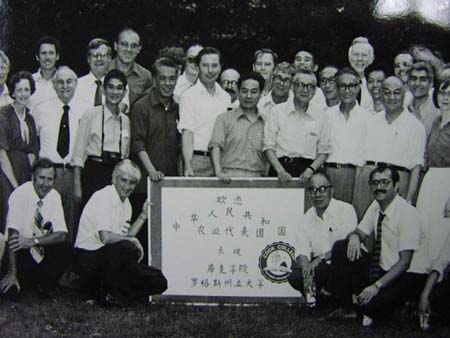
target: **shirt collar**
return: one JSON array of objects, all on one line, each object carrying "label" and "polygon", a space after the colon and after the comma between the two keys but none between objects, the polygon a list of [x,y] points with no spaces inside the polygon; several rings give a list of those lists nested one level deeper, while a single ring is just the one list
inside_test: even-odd
[{"label": "shirt collar", "polygon": [[[149,95],[150,101],[153,107],[160,105],[164,107],[157,92],[157,91],[156,87],[153,86],[150,90]],[[169,101],[169,109],[171,108],[174,103],[173,98],[173,96],[172,96]]]},{"label": "shirt collar", "polygon": [[120,111],[119,114],[116,116],[115,117],[106,105],[103,105],[103,110],[105,115],[105,120],[112,119],[119,120],[121,116],[122,113]]},{"label": "shirt collar", "polygon": [[401,202],[401,199],[397,193],[394,198],[388,206],[385,211],[382,211],[378,202],[376,203],[378,212],[380,212],[382,213],[389,218],[391,218],[393,217]]},{"label": "shirt collar", "polygon": [[[133,63],[132,67],[131,67],[129,72],[126,73],[124,72],[127,78],[131,73],[139,74],[138,70],[137,69],[137,64],[138,63],[134,62]],[[117,57],[111,61],[109,69],[118,69],[118,61]]]},{"label": "shirt collar", "polygon": [[[236,120],[241,119],[239,118],[244,118],[250,121],[248,117],[246,115],[242,110],[240,106],[236,106],[238,107],[233,108],[234,113],[235,111],[236,116]],[[259,110],[258,108],[257,111],[256,120],[260,119],[264,122],[265,121],[264,117]]]},{"label": "shirt collar", "polygon": [[322,218],[319,217],[317,213],[317,209],[314,207],[312,208],[313,212],[313,215],[317,218],[321,220],[324,220],[327,216],[331,214],[332,216],[334,213],[334,211],[336,207],[336,200],[333,198],[331,198],[328,206],[324,212]]},{"label": "shirt collar", "polygon": [[[98,80],[92,72],[91,70],[88,74],[88,78],[89,82],[95,85],[96,85],[96,81]],[[103,76],[100,80],[102,83],[103,85],[104,77],[106,76]]]},{"label": "shirt collar", "polygon": [[52,81],[52,80],[54,77],[56,73],[56,69],[51,79],[50,80],[46,80],[42,75],[41,72],[41,68],[39,68],[36,73],[33,74],[35,81],[42,81],[40,80],[48,81]]},{"label": "shirt collar", "polygon": [[111,191],[111,192],[109,195],[114,206],[121,205],[125,204],[128,199],[128,198],[123,201],[120,198],[116,188],[113,183],[109,187]]}]

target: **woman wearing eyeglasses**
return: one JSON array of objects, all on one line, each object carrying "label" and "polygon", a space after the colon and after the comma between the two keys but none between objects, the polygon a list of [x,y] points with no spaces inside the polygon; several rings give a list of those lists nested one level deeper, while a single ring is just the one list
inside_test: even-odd
[{"label": "woman wearing eyeglasses", "polygon": [[[447,241],[450,234],[450,204],[448,201],[450,194],[450,85],[450,78],[440,83],[436,88],[433,94],[433,98],[437,107],[440,109],[441,116],[435,119],[432,125],[430,134],[427,144],[427,165],[429,168],[422,183],[417,203],[417,207],[422,214],[428,242],[428,256],[431,266],[435,265],[438,260],[444,260],[450,261],[450,257],[443,257],[441,252]],[[430,297],[431,289],[426,287],[421,297],[419,310],[425,317],[430,308]],[[447,250],[446,255],[450,256],[450,250]],[[435,273],[431,272],[430,278]],[[439,276],[440,281],[443,276]]]}]

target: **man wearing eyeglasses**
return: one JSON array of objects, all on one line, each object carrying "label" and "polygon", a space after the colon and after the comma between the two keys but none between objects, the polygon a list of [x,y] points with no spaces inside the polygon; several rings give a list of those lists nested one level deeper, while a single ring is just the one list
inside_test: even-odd
[{"label": "man wearing eyeglasses", "polygon": [[[370,172],[368,183],[375,199],[369,207],[355,231],[346,240],[336,242],[332,250],[332,268],[335,282],[333,292],[339,300],[339,308],[326,317],[332,319],[357,318],[356,307],[361,308],[363,315],[363,326],[371,326],[374,319],[390,316],[394,306],[402,303],[410,291],[406,282],[407,278],[406,272],[410,267],[414,252],[420,249],[422,228],[418,211],[401,197],[397,193],[400,178],[398,172],[394,167],[378,166]],[[375,239],[372,252],[368,254],[365,243],[371,234]]]},{"label": "man wearing eyeglasses", "polygon": [[97,106],[104,103],[104,94],[102,90],[103,81],[109,66],[111,59],[112,50],[108,41],[100,38],[94,38],[89,42],[87,50],[87,60],[90,68],[90,72],[84,76],[78,79],[78,83],[76,92],[76,96],[90,104],[92,106]]},{"label": "man wearing eyeglasses", "polygon": [[179,77],[176,84],[173,96],[176,103],[179,103],[180,95],[186,90],[191,87],[196,83],[198,76],[199,71],[198,66],[196,60],[197,54],[204,48],[200,45],[197,44],[190,46],[186,53],[186,59],[184,72]]},{"label": "man wearing eyeglasses", "polygon": [[356,213],[351,204],[333,198],[334,188],[328,175],[324,172],[318,171],[311,176],[306,186],[306,190],[312,201],[313,206],[308,210],[299,223],[299,227],[296,238],[296,260],[297,264],[290,275],[288,280],[291,286],[304,294],[310,285],[308,281],[314,280],[317,295],[328,295],[331,290],[332,276],[330,267],[331,257],[331,249],[336,241],[345,239],[346,236],[356,228],[357,222]]},{"label": "man wearing eyeglasses", "polygon": [[121,112],[128,112],[130,108],[139,98],[148,93],[152,85],[152,76],[150,71],[136,62],[136,59],[140,52],[142,47],[140,37],[137,32],[130,28],[126,28],[120,31],[114,44],[114,49],[118,55],[110,62],[109,70],[116,69],[120,70],[126,75],[128,84],[128,94],[121,103]]},{"label": "man wearing eyeglasses", "polygon": [[346,202],[351,203],[353,199],[353,192],[355,179],[356,167],[364,165],[365,138],[366,138],[369,119],[369,114],[365,109],[361,108],[357,102],[357,96],[360,91],[359,76],[353,69],[346,67],[339,71],[336,77],[338,92],[340,103],[326,111],[330,121],[331,131],[331,144],[332,150],[325,165],[327,172],[334,184],[335,197]]},{"label": "man wearing eyeglasses", "polygon": [[236,107],[239,105],[238,96],[238,81],[240,77],[240,74],[234,69],[230,68],[223,71],[220,77],[220,84],[223,89],[230,95],[232,107]]},{"label": "man wearing eyeglasses", "polygon": [[381,93],[381,97],[385,110],[371,119],[370,126],[367,130],[366,140],[365,163],[364,167],[357,169],[355,181],[353,204],[360,219],[373,199],[367,183],[370,172],[377,165],[387,165],[393,167],[399,172],[400,178],[398,186],[400,195],[408,201],[413,201],[419,184],[420,170],[424,163],[424,156],[426,141],[425,129],[422,123],[403,106],[405,91],[405,86],[401,80],[393,75],[384,80]]},{"label": "man wearing eyeglasses", "polygon": [[272,76],[272,90],[266,95],[261,98],[258,103],[258,108],[262,115],[267,117],[273,107],[278,104],[291,100],[292,101],[294,96],[291,89],[292,80],[295,74],[295,69],[292,65],[287,62],[280,62],[276,67],[274,72]]},{"label": "man wearing eyeglasses", "polygon": [[320,87],[325,98],[326,105],[325,110],[329,108],[333,107],[339,104],[340,100],[337,86],[336,81],[336,76],[338,72],[338,68],[334,66],[329,65],[324,67],[319,74],[319,81]]},{"label": "man wearing eyeglasses", "polygon": [[331,151],[330,136],[330,125],[327,117],[321,110],[309,104],[315,93],[317,81],[314,73],[300,70],[294,77],[294,100],[285,102],[274,107],[268,117],[264,131],[263,151],[271,165],[268,176],[278,177],[281,182],[288,182],[294,177],[299,177],[303,182],[307,182],[314,172],[322,166]]}]

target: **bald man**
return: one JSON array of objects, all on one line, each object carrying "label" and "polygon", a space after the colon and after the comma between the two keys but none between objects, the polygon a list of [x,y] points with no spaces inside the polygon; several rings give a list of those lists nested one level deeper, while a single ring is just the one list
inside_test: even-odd
[{"label": "bald man", "polygon": [[36,127],[40,142],[40,150],[39,157],[50,159],[55,165],[57,178],[54,187],[61,195],[66,222],[68,229],[68,239],[73,241],[75,236],[77,207],[73,198],[73,168],[70,164],[72,157],[72,153],[79,122],[83,114],[90,106],[90,105],[79,97],[74,95],[77,87],[78,78],[74,71],[66,66],[61,66],[57,70],[53,79],[53,87],[58,97],[38,105],[33,113],[36,123]]},{"label": "bald man", "polygon": [[232,105],[235,106],[239,105],[239,102],[237,101],[238,97],[238,88],[237,83],[240,77],[240,76],[239,72],[234,69],[230,68],[224,70],[221,75],[220,78],[220,84],[225,91],[230,95]]},{"label": "bald man", "polygon": [[384,111],[380,112],[377,117],[373,118],[367,131],[366,142],[366,151],[365,166],[357,171],[353,203],[360,218],[372,200],[370,190],[367,184],[370,172],[376,165],[383,165],[392,167],[398,171],[400,176],[398,187],[399,194],[409,202],[413,200],[418,184],[421,167],[424,163],[424,155],[426,140],[426,133],[423,124],[403,106],[406,87],[401,80],[393,75],[384,80],[381,92],[381,97],[384,107]]}]

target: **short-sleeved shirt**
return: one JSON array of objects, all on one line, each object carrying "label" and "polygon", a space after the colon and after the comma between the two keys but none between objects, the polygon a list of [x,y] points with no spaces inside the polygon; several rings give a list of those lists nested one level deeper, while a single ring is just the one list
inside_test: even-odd
[{"label": "short-sleeved shirt", "polygon": [[[129,72],[124,75],[127,77],[128,86],[127,87],[129,92],[128,95],[129,107],[131,107],[139,98],[148,93],[153,84],[152,75],[150,71],[144,67],[139,64],[135,62],[133,66]],[[109,65],[109,70],[117,69],[117,58],[114,58]]]},{"label": "short-sleeved shirt", "polygon": [[441,115],[440,111],[434,104],[430,94],[421,106],[414,110],[413,99],[410,102],[407,107],[410,113],[412,113],[418,120],[422,122],[425,128],[427,137],[430,134],[432,125],[435,119]]},{"label": "short-sleeved shirt", "polygon": [[33,229],[35,213],[38,206],[38,202],[42,201],[40,212],[43,218],[43,224],[51,221],[53,232],[67,232],[67,230],[60,195],[55,189],[51,189],[43,199],[39,198],[35,191],[32,181],[28,181],[15,189],[11,194],[8,203],[8,211],[6,229],[6,233],[8,236],[8,229],[15,229],[23,236],[29,238],[33,237]]},{"label": "short-sleeved shirt", "polygon": [[[117,115],[113,115],[106,106],[98,106],[89,109],[85,112],[80,120],[80,124],[78,129],[71,163],[75,166],[83,167],[87,156],[102,156],[102,138],[103,140],[103,151],[120,153],[122,159],[128,158],[130,149],[130,123],[129,119],[125,114],[121,113]],[[104,128],[104,139],[102,136],[102,128]]]},{"label": "short-sleeved shirt", "polygon": [[442,125],[442,115],[433,122],[428,140],[426,156],[427,160],[427,165],[430,167],[450,167],[450,122],[445,123],[447,124]]},{"label": "short-sleeved shirt", "polygon": [[57,150],[59,131],[62,116],[64,112],[63,107],[65,105],[58,97],[42,103],[38,105],[33,113],[36,123],[37,134],[38,134],[40,141],[40,151],[39,156],[47,158],[56,163],[69,163],[73,154],[76,137],[77,132],[81,117],[90,106],[85,102],[77,98],[73,98],[68,104],[70,108],[69,111],[69,153],[62,159]]},{"label": "short-sleeved shirt", "polygon": [[[272,94],[272,90],[265,96],[261,97],[257,105],[257,107],[261,114],[262,115],[266,117],[269,115],[272,109],[276,104],[273,100]],[[288,97],[286,101],[293,100],[294,98],[292,91],[289,91]]]},{"label": "short-sleeved shirt", "polygon": [[217,117],[220,113],[225,112],[230,105],[231,101],[229,94],[225,91],[215,82],[215,92],[212,96],[200,81],[197,81],[195,85],[187,90],[181,95],[180,102],[180,120],[178,124],[178,129],[181,133],[185,129],[194,133],[194,139],[193,150],[202,151],[207,151],[209,142],[214,124]]},{"label": "short-sleeved shirt", "polygon": [[[419,214],[415,207],[409,204],[397,194],[393,200],[384,212],[385,216],[382,223],[381,251],[380,258],[380,267],[386,271],[390,270],[394,264],[398,262],[400,257],[399,255],[400,251],[409,250],[418,250],[420,246],[421,234],[422,229]],[[377,236],[377,223],[379,215],[381,211],[380,207],[377,201],[373,201],[366,212],[357,228],[368,235],[374,232]]]},{"label": "short-sleeved shirt", "polygon": [[30,109],[32,113],[39,104],[49,100],[57,97],[56,91],[54,90],[53,83],[53,79],[46,80],[41,74],[41,68],[36,73],[32,74],[33,78],[35,82],[35,91],[30,98]]},{"label": "short-sleeved shirt", "polygon": [[80,220],[75,246],[77,248],[88,250],[97,250],[105,245],[100,239],[99,231],[107,231],[126,236],[130,227],[130,223],[132,212],[131,205],[127,197],[123,202],[120,198],[114,185],[109,185],[93,194],[83,210]]},{"label": "short-sleeved shirt", "polygon": [[442,249],[441,250],[438,257],[432,262],[431,266],[431,270],[437,271],[439,274],[439,281],[442,281],[448,268],[450,265],[450,234],[449,234]]},{"label": "short-sleeved shirt", "polygon": [[[137,154],[143,150],[147,153],[156,170],[163,172],[165,176],[177,176],[178,172],[178,162],[180,151],[180,135],[177,129],[177,124],[179,117],[179,112],[178,105],[171,99],[166,109],[160,100],[155,87],[150,90],[150,93],[139,99],[133,107],[131,115],[132,149],[132,153],[137,163],[141,163],[137,158]],[[147,172],[141,165],[143,176],[141,182],[146,180]]]},{"label": "short-sleeved shirt", "polygon": [[240,107],[224,112],[217,117],[209,144],[209,148],[217,147],[221,149],[221,167],[227,169],[240,169],[264,173],[266,166],[266,161],[262,149],[264,126],[264,117],[258,113],[254,122],[250,120]]},{"label": "short-sleeved shirt", "polygon": [[425,129],[421,122],[405,109],[396,119],[389,124],[386,118],[386,112],[384,111],[373,117],[368,128],[366,142],[367,142],[366,161],[370,161],[383,162],[405,167],[411,170],[415,165],[424,165],[424,155],[426,143],[426,136]]},{"label": "short-sleeved shirt", "polygon": [[327,208],[323,214],[322,218],[317,215],[316,207],[311,207],[302,218],[296,237],[296,255],[302,255],[310,258],[311,256],[316,257],[326,253],[330,251],[336,241],[344,239],[348,234],[356,228],[357,222],[356,212],[351,204],[338,200],[332,198]]},{"label": "short-sleeved shirt", "polygon": [[316,109],[310,105],[305,113],[300,113],[296,111],[293,100],[274,106],[266,121],[264,132],[263,151],[270,149],[274,150],[278,158],[285,156],[288,157],[300,157],[312,159],[316,158],[318,154],[328,154],[331,152],[330,135],[330,125],[329,120],[322,110]]},{"label": "short-sleeved shirt", "polygon": [[364,164],[365,148],[365,142],[367,135],[367,131],[371,118],[370,113],[363,109],[356,103],[352,110],[350,111],[348,119],[346,119],[340,110],[339,105],[329,108],[326,113],[329,117],[331,128],[331,144],[332,150],[326,162],[341,163],[349,163],[354,165],[361,166]]}]

